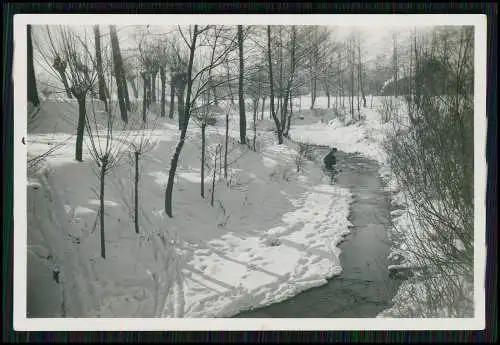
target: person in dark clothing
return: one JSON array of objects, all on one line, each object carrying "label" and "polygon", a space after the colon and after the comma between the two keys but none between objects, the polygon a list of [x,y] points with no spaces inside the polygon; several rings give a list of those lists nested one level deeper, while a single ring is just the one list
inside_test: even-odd
[{"label": "person in dark clothing", "polygon": [[331,178],[330,183],[333,184],[335,175],[335,170],[336,160],[335,153],[337,150],[337,148],[333,147],[329,153],[324,157],[324,162],[326,170],[330,172],[330,176]]},{"label": "person in dark clothing", "polygon": [[324,162],[326,169],[331,170],[333,170],[335,166],[336,162],[335,152],[337,151],[337,148],[333,147],[329,153],[324,157]]}]

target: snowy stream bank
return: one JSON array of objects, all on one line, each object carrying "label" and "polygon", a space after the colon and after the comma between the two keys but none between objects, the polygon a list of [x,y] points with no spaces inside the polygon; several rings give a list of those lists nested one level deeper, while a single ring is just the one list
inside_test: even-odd
[{"label": "snowy stream bank", "polygon": [[[241,318],[262,317],[266,318],[336,317],[340,318],[359,317],[366,318],[375,316],[391,305],[391,301],[398,289],[400,281],[389,278],[387,255],[390,248],[390,244],[387,238],[387,228],[389,224],[389,203],[381,185],[377,163],[354,154],[349,154],[340,151],[336,154],[340,171],[336,178],[335,184],[341,187],[349,188],[353,195],[354,200],[351,206],[349,219],[353,225],[351,232],[339,246],[342,251],[340,259],[343,270],[341,274],[332,278],[323,286],[311,289],[285,301],[261,308],[241,313],[235,316]],[[327,153],[328,149],[316,148],[315,153],[320,159]]]}]

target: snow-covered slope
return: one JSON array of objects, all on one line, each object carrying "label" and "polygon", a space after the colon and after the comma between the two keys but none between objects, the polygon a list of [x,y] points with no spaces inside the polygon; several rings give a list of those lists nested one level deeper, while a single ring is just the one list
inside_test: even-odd
[{"label": "snow-covered slope", "polygon": [[[100,239],[98,215],[98,180],[91,166],[88,149],[84,146],[84,163],[73,161],[77,108],[73,103],[45,100],[37,117],[36,129],[28,136],[28,151],[32,154],[42,153],[56,141],[66,143],[46,159],[47,171],[29,176],[39,187],[28,208],[28,235],[30,248],[41,248],[41,256],[52,257],[45,265],[48,273],[55,266],[60,271],[59,284],[54,285],[49,273],[36,281],[37,287],[48,291],[59,285],[66,293],[64,307],[44,307],[62,305],[60,294],[47,294],[46,302],[41,305],[38,314],[57,315],[57,309],[66,316],[91,317],[228,317],[246,308],[265,305],[285,299],[305,289],[325,283],[325,279],[341,272],[336,245],[349,230],[348,214],[351,195],[349,191],[329,184],[319,167],[306,161],[301,172],[296,173],[295,158],[298,150],[294,144],[275,145],[275,133],[261,130],[257,139],[258,153],[237,143],[237,115],[231,112],[228,182],[222,178],[215,183],[214,207],[210,206],[211,169],[206,169],[205,200],[200,197],[200,131],[194,122],[190,123],[189,135],[181,155],[173,196],[173,218],[166,217],[163,210],[165,188],[171,156],[179,135],[175,121],[164,120],[152,135],[157,145],[141,162],[140,195],[141,228],[138,236],[133,230],[133,164],[127,158],[106,177],[105,210],[106,259],[100,258]],[[213,162],[215,145],[224,142],[222,125],[207,129],[207,161]],[[135,132],[127,136],[128,140],[140,134]],[[222,114],[219,123],[225,122]]]}]

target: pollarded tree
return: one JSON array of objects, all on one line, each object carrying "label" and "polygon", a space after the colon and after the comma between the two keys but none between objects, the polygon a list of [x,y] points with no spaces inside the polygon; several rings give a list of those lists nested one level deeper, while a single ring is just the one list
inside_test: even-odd
[{"label": "pollarded tree", "polygon": [[50,44],[49,46],[44,45],[45,42],[39,42],[38,49],[45,63],[56,71],[55,75],[57,79],[61,81],[64,86],[64,89],[68,98],[73,98],[73,97],[68,80],[67,73],[67,61],[62,53],[61,33],[59,30],[57,37],[52,37],[54,36],[49,26],[46,26],[46,33],[48,40]]},{"label": "pollarded tree", "polygon": [[39,106],[40,102],[38,95],[35,73],[34,69],[33,52],[32,33],[32,29],[31,25],[27,25],[27,56],[28,66],[27,70],[28,86],[28,100],[35,106]]},{"label": "pollarded tree", "polygon": [[153,132],[158,126],[158,118],[151,118],[151,115],[148,119],[144,118],[139,128],[139,133],[133,138],[131,140],[130,148],[133,155],[134,169],[134,224],[136,234],[140,233],[140,224],[139,211],[141,208],[139,204],[139,192],[140,170],[140,161],[143,155],[151,151],[155,146],[155,142],[153,139]]},{"label": "pollarded tree", "polygon": [[83,161],[83,139],[87,115],[86,103],[87,95],[92,89],[97,77],[95,70],[95,62],[90,54],[88,54],[89,50],[80,43],[86,43],[79,39],[77,34],[68,27],[59,27],[62,47],[62,56],[64,56],[64,61],[67,65],[69,69],[69,81],[71,84],[70,90],[72,94],[76,99],[78,103],[78,119],[76,140],[75,157],[76,161]]},{"label": "pollarded tree", "polygon": [[186,72],[189,58],[181,47],[178,37],[174,36],[167,43],[167,48],[165,52],[165,67],[168,71],[170,76],[170,95],[169,118],[173,118],[175,107],[175,99],[177,95],[178,118],[179,130],[181,130],[184,119],[183,117],[184,111],[184,95],[187,81],[186,78]]},{"label": "pollarded tree", "polygon": [[132,88],[132,92],[135,99],[139,98],[138,81],[138,76],[139,76],[138,72],[140,68],[140,64],[136,55],[128,55],[123,57],[123,61],[125,74],[126,79]]},{"label": "pollarded tree", "polygon": [[105,222],[105,187],[106,177],[113,168],[115,168],[123,157],[124,149],[127,144],[127,138],[130,132],[126,130],[115,131],[117,116],[113,103],[110,102],[106,111],[106,116],[103,124],[102,117],[98,113],[92,103],[92,106],[85,122],[89,140],[89,151],[92,158],[92,164],[91,166],[99,181],[99,213],[101,256],[102,258],[106,259]]}]

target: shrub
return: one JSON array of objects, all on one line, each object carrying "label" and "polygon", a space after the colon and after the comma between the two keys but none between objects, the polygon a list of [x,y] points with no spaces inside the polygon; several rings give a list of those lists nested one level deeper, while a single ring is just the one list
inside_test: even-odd
[{"label": "shrub", "polygon": [[446,95],[436,95],[422,88],[419,97],[406,97],[406,102],[411,102],[407,109],[413,109],[410,127],[403,129],[397,125],[388,139],[387,151],[390,152],[390,162],[395,176],[407,195],[411,211],[411,223],[402,235],[402,240],[407,250],[412,266],[420,268],[415,273],[415,279],[426,287],[419,290],[422,294],[416,297],[421,305],[421,317],[439,316],[445,309],[447,315],[462,317],[473,307],[471,288],[474,274],[474,140],[473,134],[474,108],[474,95],[467,86],[473,81],[473,63],[472,34],[462,27],[460,38],[455,47],[459,59],[455,68],[450,70],[450,76]]}]

